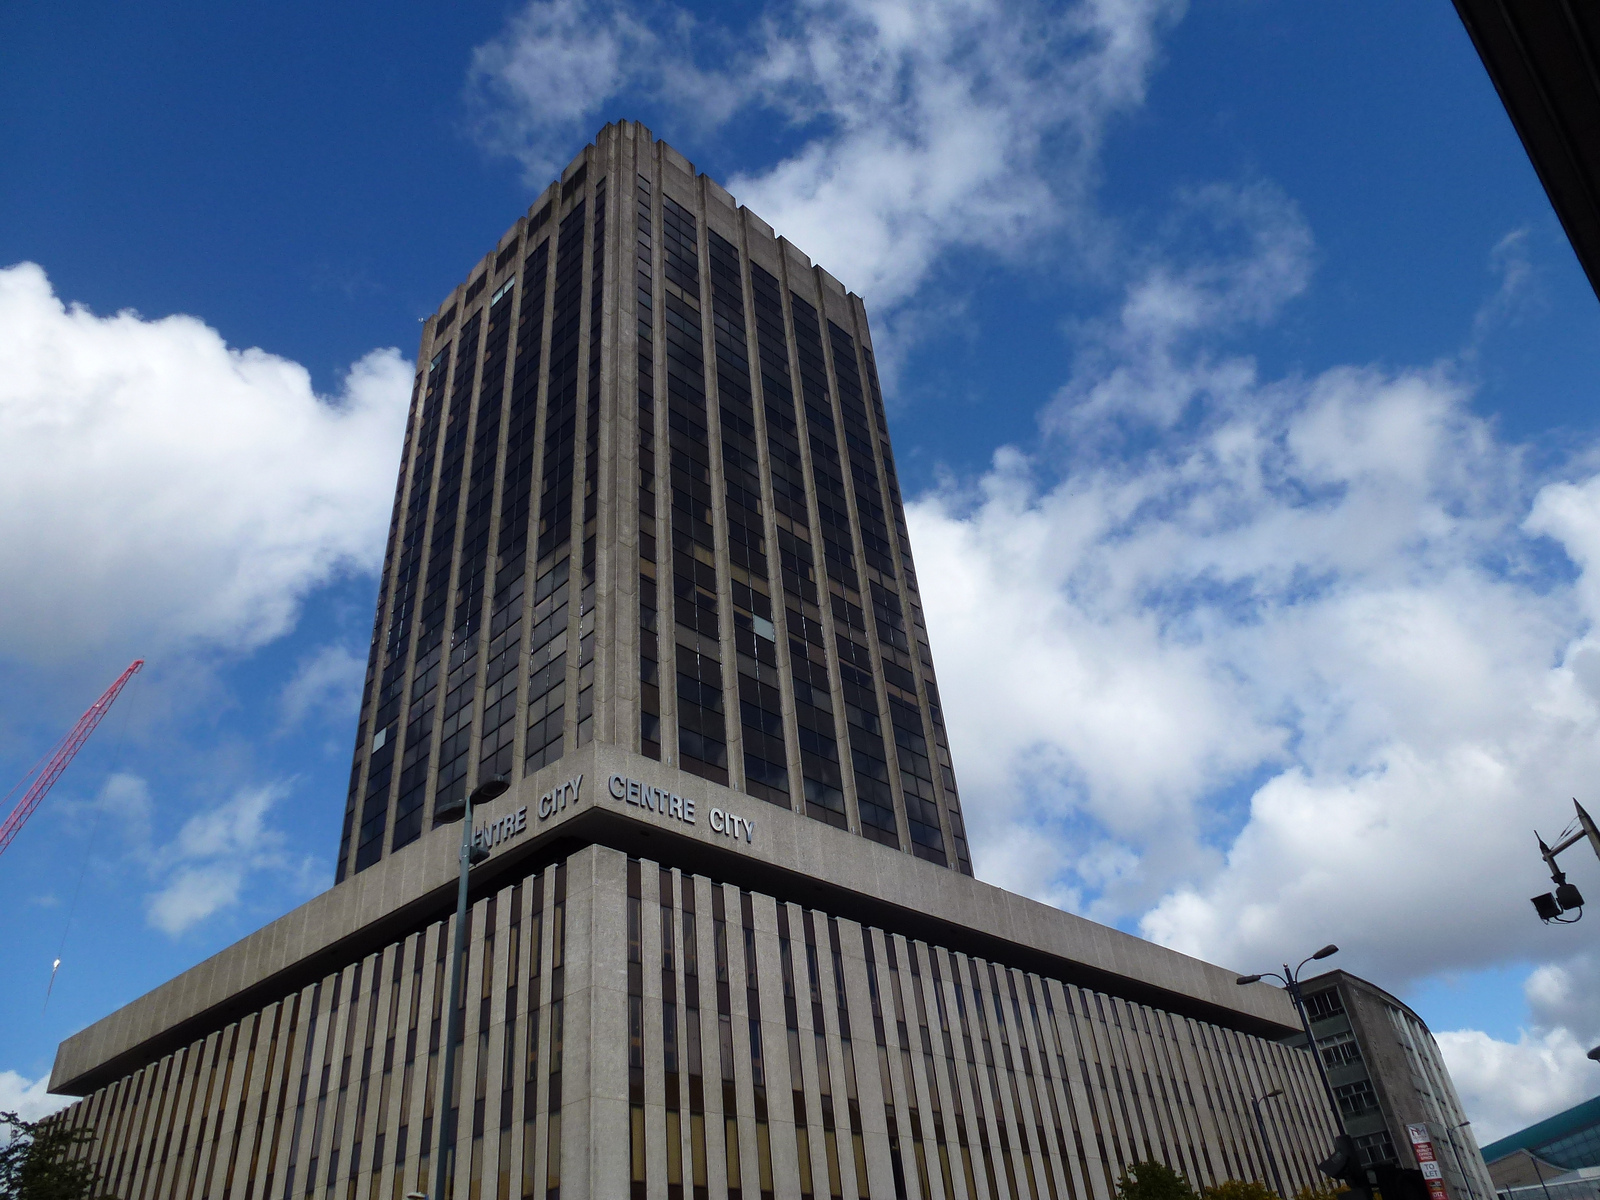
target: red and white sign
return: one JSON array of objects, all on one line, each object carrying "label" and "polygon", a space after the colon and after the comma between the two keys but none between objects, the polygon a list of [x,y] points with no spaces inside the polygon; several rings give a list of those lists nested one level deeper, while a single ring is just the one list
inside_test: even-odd
[{"label": "red and white sign", "polygon": [[1431,1200],[1447,1200],[1447,1192],[1442,1180],[1442,1171],[1436,1156],[1427,1124],[1409,1124],[1407,1130],[1418,1164],[1427,1186]]}]

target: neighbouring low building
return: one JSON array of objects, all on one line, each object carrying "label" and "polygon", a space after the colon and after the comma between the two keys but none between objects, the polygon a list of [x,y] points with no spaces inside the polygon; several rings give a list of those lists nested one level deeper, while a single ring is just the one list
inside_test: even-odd
[{"label": "neighbouring low building", "polygon": [[1465,1200],[1492,1200],[1494,1187],[1440,1051],[1425,1022],[1403,1002],[1368,981],[1336,969],[1301,983],[1311,1027],[1345,1122],[1366,1164],[1381,1176],[1387,1167],[1434,1176],[1429,1159],[1437,1163],[1437,1179],[1450,1197]]}]

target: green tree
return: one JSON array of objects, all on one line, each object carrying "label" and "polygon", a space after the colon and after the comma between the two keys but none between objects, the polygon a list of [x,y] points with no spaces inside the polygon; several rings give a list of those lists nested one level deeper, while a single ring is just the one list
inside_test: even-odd
[{"label": "green tree", "polygon": [[1294,1200],[1334,1200],[1350,1190],[1345,1184],[1337,1185],[1308,1185],[1299,1190],[1294,1196]]},{"label": "green tree", "polygon": [[90,1162],[76,1152],[93,1141],[92,1129],[70,1129],[62,1121],[48,1119],[38,1122],[24,1121],[16,1112],[0,1112],[0,1138],[9,1135],[9,1140],[0,1149],[0,1200],[88,1200],[98,1183]]},{"label": "green tree", "polygon": [[1143,1161],[1127,1167],[1118,1182],[1117,1189],[1119,1200],[1196,1200],[1196,1194],[1191,1184],[1182,1174],[1157,1161]]},{"label": "green tree", "polygon": [[1260,1181],[1227,1180],[1219,1184],[1203,1189],[1201,1193],[1201,1200],[1280,1200],[1276,1192]]}]

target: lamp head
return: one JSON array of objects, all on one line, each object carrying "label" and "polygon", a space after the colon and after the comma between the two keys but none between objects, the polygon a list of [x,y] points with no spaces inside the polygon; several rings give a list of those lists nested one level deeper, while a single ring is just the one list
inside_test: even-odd
[{"label": "lamp head", "polygon": [[434,818],[436,823],[452,823],[463,819],[466,811],[466,802],[464,798],[457,797],[452,799],[442,800],[436,804],[434,811]]},{"label": "lamp head", "polygon": [[1336,944],[1328,944],[1316,952],[1312,957],[1313,960],[1320,960],[1331,956],[1337,953],[1339,949]]},{"label": "lamp head", "polygon": [[1255,983],[1261,980],[1261,974],[1241,976],[1236,979],[1236,984],[1241,986]]},{"label": "lamp head", "polygon": [[474,805],[479,805],[492,801],[505,793],[510,787],[509,779],[504,776],[494,776],[489,779],[482,781],[472,793],[471,800]]},{"label": "lamp head", "polygon": [[1262,1098],[1264,1100],[1278,1097],[1284,1094],[1284,1090],[1282,1088],[1278,1088],[1264,1095]]}]

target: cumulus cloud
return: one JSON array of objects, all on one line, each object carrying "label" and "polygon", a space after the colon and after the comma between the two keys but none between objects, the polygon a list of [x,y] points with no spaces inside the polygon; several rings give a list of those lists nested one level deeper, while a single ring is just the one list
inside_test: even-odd
[{"label": "cumulus cloud", "polygon": [[1600,1081],[1584,1056],[1586,1049],[1569,1029],[1559,1027],[1539,1033],[1523,1030],[1516,1042],[1501,1041],[1477,1030],[1443,1031],[1436,1036],[1466,1110],[1472,1115],[1474,1136],[1481,1146],[1591,1097]]},{"label": "cumulus cloud", "polygon": [[216,914],[239,903],[245,886],[253,877],[266,875],[297,892],[309,894],[318,886],[318,867],[312,860],[290,853],[286,836],[267,822],[270,811],[289,794],[287,783],[241,788],[232,798],[187,820],[171,843],[149,852],[149,873],[160,882],[157,890],[148,897],[146,908],[149,925],[175,938]]},{"label": "cumulus cloud", "polygon": [[0,1112],[16,1112],[24,1121],[37,1121],[73,1103],[72,1098],[47,1093],[48,1075],[32,1081],[12,1070],[0,1070]]},{"label": "cumulus cloud", "polygon": [[343,570],[373,570],[380,558],[411,373],[396,350],[373,351],[351,368],[337,397],[318,397],[304,367],[262,351],[230,349],[217,332],[191,316],[145,319],[131,311],[103,317],[56,297],[42,268],[26,262],[0,271],[0,520],[0,548],[8,567],[0,576],[0,656],[40,666],[123,647],[153,654],[176,649],[249,650],[289,629],[303,595]]},{"label": "cumulus cloud", "polygon": [[95,796],[88,801],[76,802],[63,797],[52,802],[64,810],[75,833],[87,835],[97,831],[102,821],[108,817],[122,829],[121,844],[141,853],[151,842],[154,807],[147,780],[129,771],[117,771],[106,777]]},{"label": "cumulus cloud", "polygon": [[[979,873],[1214,961],[1254,970],[1336,940],[1343,965],[1397,991],[1435,972],[1563,956],[1566,931],[1538,925],[1525,897],[1547,887],[1529,826],[1553,832],[1570,817],[1567,798],[1600,770],[1600,648],[1591,632],[1600,613],[1600,482],[1581,454],[1554,477],[1532,473],[1524,453],[1471,411],[1472,383],[1456,363],[1402,369],[1340,365],[1307,377],[1264,379],[1252,359],[1218,349],[1244,323],[1267,321],[1306,285],[1312,244],[1292,206],[1259,185],[1186,198],[1182,206],[1227,238],[1191,236],[1135,273],[1116,312],[1080,329],[1076,371],[1041,414],[1043,437],[1034,449],[1002,448],[979,480],[952,481],[909,511]],[[1586,1009],[1596,983],[1570,965],[1541,967],[1527,989],[1538,1019],[1517,1044],[1462,1030],[1442,1039],[1466,1091],[1490,1121],[1542,1117],[1585,1086],[1582,1051],[1600,1031]]]},{"label": "cumulus cloud", "polygon": [[[292,792],[292,780],[240,787],[225,799],[190,815],[169,837],[158,829],[157,812],[173,808],[173,798],[153,796],[149,781],[128,771],[110,775],[93,798],[62,803],[71,836],[92,839],[91,853],[98,847],[114,847],[118,856],[111,868],[132,873],[131,891],[144,881],[143,907],[148,925],[176,938],[216,915],[243,902],[251,885],[268,885],[282,892],[309,896],[327,883],[320,860],[297,852],[285,832],[273,824],[272,814]],[[116,836],[97,836],[106,820]]]},{"label": "cumulus cloud", "polygon": [[1080,237],[1099,223],[1086,200],[1097,174],[1096,157],[1110,120],[1138,105],[1158,55],[1158,34],[1182,14],[1182,0],[1090,0],[1062,7],[1025,0],[818,0],[770,7],[740,27],[709,24],[675,8],[593,0],[533,0],[475,55],[471,91],[479,102],[481,134],[492,148],[519,157],[539,187],[620,100],[660,106],[701,132],[735,116],[770,122],[792,148],[777,161],[723,181],[741,200],[884,312],[913,294],[950,251],[970,247],[1018,260],[1037,233],[1063,226]]},{"label": "cumulus cloud", "polygon": [[1257,181],[1244,185],[1214,183],[1180,195],[1161,238],[1138,254],[1148,261],[1136,268],[1117,309],[1105,318],[1083,322],[1077,338],[1078,366],[1074,376],[1043,414],[1043,428],[1082,458],[1114,450],[1117,436],[1143,437],[1145,427],[1168,428],[1202,402],[1225,406],[1249,400],[1255,372],[1248,359],[1216,360],[1209,349],[1221,337],[1268,323],[1310,284],[1314,251],[1312,235],[1297,206],[1272,183]]},{"label": "cumulus cloud", "polygon": [[1545,963],[1531,973],[1523,986],[1532,1020],[1514,1042],[1500,1040],[1476,1030],[1447,1031],[1437,1036],[1455,1082],[1474,1121],[1474,1131],[1480,1144],[1505,1136],[1543,1117],[1592,1097],[1600,1087],[1600,1067],[1586,1058],[1587,1049],[1600,1042],[1600,1011],[1594,1000],[1600,993],[1600,956],[1583,952],[1564,962]]},{"label": "cumulus cloud", "polygon": [[339,720],[349,719],[356,710],[365,673],[366,662],[341,645],[327,645],[301,660],[280,697],[283,729],[294,728],[313,715]]}]

